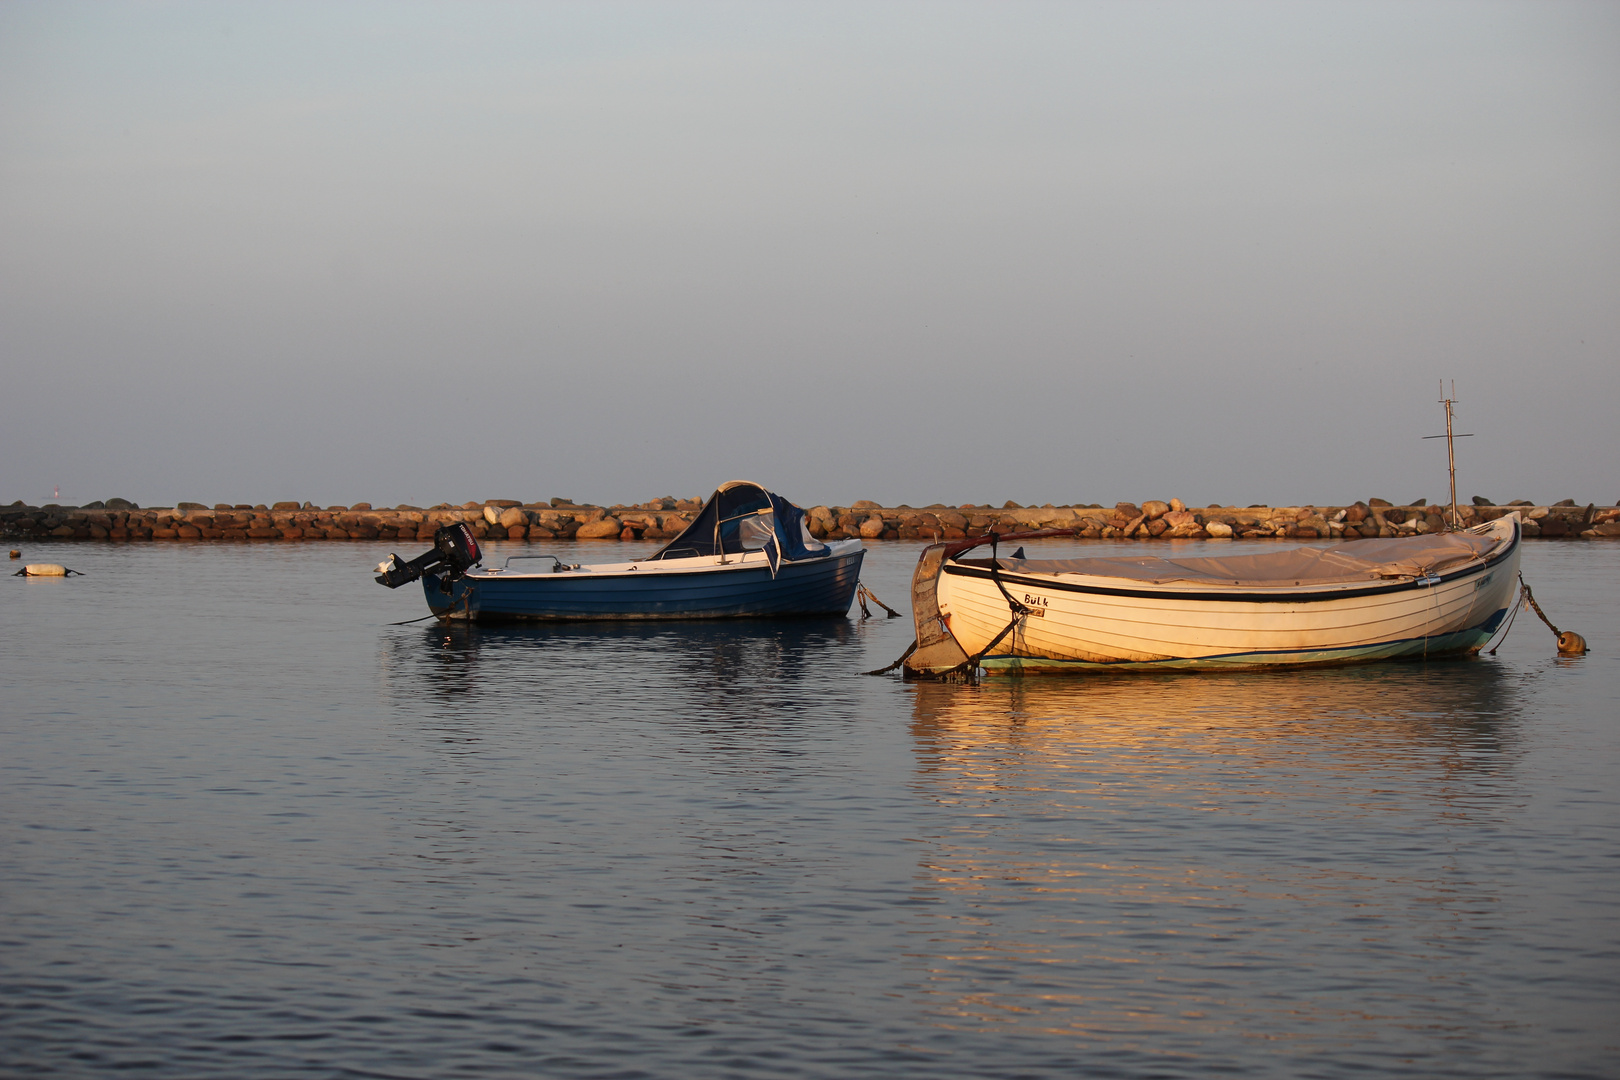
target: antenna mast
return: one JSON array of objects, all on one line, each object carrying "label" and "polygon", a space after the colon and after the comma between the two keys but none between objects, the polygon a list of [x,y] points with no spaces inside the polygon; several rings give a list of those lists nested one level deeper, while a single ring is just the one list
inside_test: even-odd
[{"label": "antenna mast", "polygon": [[[1450,489],[1451,517],[1451,525],[1454,530],[1460,528],[1460,519],[1457,505],[1455,471],[1455,460],[1453,430],[1453,412],[1454,396],[1443,396],[1442,400],[1446,416],[1446,432],[1448,456],[1448,469]],[[1443,395],[1445,387],[1442,380],[1441,391]],[[1456,393],[1453,380],[1452,394]]]},{"label": "antenna mast", "polygon": [[[1455,470],[1454,438],[1472,437],[1472,433],[1453,435],[1454,405],[1458,402],[1455,398],[1455,384],[1453,379],[1452,384],[1451,396],[1446,396],[1444,380],[1440,380],[1441,402],[1444,406],[1446,417],[1446,431],[1444,437],[1447,441],[1451,512],[1449,526],[1452,531],[1459,531],[1462,527],[1457,504]],[[1427,436],[1422,438],[1438,438],[1442,436]]]}]

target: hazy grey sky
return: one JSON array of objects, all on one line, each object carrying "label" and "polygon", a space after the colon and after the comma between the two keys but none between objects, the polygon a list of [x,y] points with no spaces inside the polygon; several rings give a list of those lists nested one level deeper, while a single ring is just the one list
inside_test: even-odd
[{"label": "hazy grey sky", "polygon": [[1437,380],[1455,379],[1461,403],[1460,494],[1614,501],[1620,488],[1620,4],[1402,3],[852,4],[0,4],[0,502],[62,500],[406,502],[559,496],[610,502],[702,494],[726,478],[754,478],[798,501],[1100,501],[1177,496],[1200,503],[1443,497],[1446,476]]}]

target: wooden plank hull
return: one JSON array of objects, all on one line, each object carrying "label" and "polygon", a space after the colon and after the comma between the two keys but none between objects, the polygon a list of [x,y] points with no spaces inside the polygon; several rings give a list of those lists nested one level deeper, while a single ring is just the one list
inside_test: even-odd
[{"label": "wooden plank hull", "polygon": [[[937,616],[966,656],[977,655],[1013,622],[1013,629],[979,662],[986,671],[1049,671],[1193,669],[1231,669],[1355,663],[1405,657],[1435,657],[1476,652],[1495,633],[1516,597],[1519,544],[1517,520],[1502,523],[1498,543],[1486,559],[1451,572],[1391,582],[1240,589],[1140,582],[1080,574],[998,573],[945,560],[934,588]],[[1030,610],[1016,618],[996,579],[1016,601]],[[936,674],[944,668],[919,663],[910,667],[912,674]]]}]

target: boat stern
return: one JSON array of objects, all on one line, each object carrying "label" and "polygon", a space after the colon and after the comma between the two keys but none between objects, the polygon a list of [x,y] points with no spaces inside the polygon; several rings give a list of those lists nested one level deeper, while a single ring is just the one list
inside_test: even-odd
[{"label": "boat stern", "polygon": [[903,674],[906,679],[937,678],[961,667],[970,658],[951,632],[946,618],[939,608],[938,587],[944,564],[954,545],[935,544],[921,552],[912,583],[912,607],[916,636],[913,650],[904,660]]}]

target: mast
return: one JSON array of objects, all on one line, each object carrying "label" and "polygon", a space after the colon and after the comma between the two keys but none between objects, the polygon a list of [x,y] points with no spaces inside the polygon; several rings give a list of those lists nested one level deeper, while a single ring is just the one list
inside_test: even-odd
[{"label": "mast", "polygon": [[[1446,417],[1446,433],[1448,456],[1448,469],[1450,489],[1451,519],[1451,526],[1453,530],[1460,528],[1460,517],[1458,512],[1456,492],[1454,442],[1453,431],[1453,408],[1454,398],[1444,396],[1443,401]],[[1442,394],[1445,388],[1442,382]]]},{"label": "mast", "polygon": [[[1455,398],[1455,384],[1453,379],[1451,396],[1447,396],[1445,390],[1445,380],[1440,380],[1441,402],[1444,408],[1446,419],[1446,429],[1444,437],[1447,441],[1449,486],[1451,511],[1449,525],[1450,531],[1459,531],[1462,527],[1457,503],[1455,469],[1454,438],[1472,437],[1471,433],[1453,435],[1454,405],[1458,402]],[[1443,436],[1425,436],[1424,439],[1438,438]]]}]

